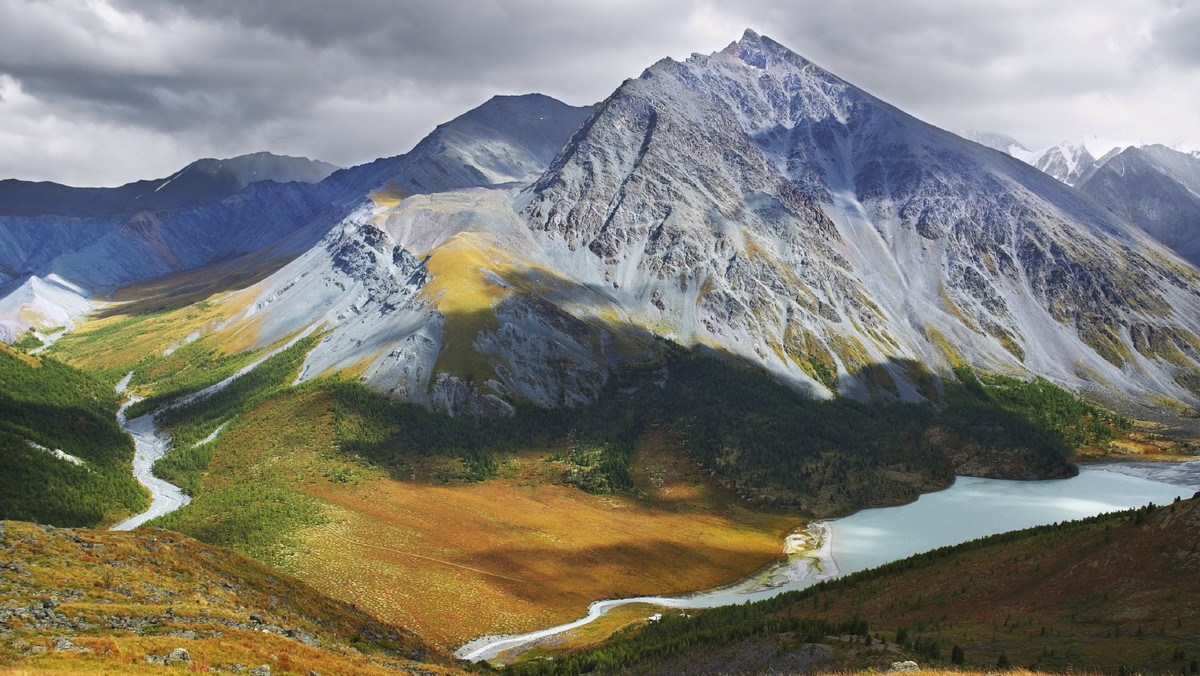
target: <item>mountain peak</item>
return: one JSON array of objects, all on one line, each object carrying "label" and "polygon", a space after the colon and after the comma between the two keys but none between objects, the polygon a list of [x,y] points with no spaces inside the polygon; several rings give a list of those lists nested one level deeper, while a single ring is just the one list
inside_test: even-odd
[{"label": "mountain peak", "polygon": [[750,66],[765,70],[772,61],[771,56],[776,56],[771,53],[779,50],[788,51],[777,43],[760,35],[748,27],[739,41],[731,43],[726,49],[725,53],[738,59]]}]

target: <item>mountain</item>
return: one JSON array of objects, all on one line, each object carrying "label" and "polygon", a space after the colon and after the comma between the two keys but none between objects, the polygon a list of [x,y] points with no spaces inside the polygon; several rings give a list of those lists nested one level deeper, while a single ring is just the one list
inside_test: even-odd
[{"label": "mountain", "polygon": [[[105,289],[152,274],[169,275],[220,261],[223,286],[196,284],[209,293],[243,286],[232,322],[253,325],[259,347],[320,327],[327,335],[309,356],[302,379],[350,369],[379,391],[444,410],[504,413],[520,400],[546,406],[592,400],[617,363],[647,356],[652,335],[714,348],[759,366],[810,395],[915,401],[938,398],[939,380],[961,363],[984,371],[1043,376],[1070,387],[1148,403],[1157,396],[1194,404],[1200,385],[1200,302],[1196,271],[1111,212],[1032,168],[906,115],[772,41],[749,32],[722,52],[659,62],[593,109],[570,108],[541,96],[497,98],[439,128],[407,154],[335,173],[318,184],[255,184],[230,199],[168,215],[142,214],[90,246],[57,256],[42,269],[87,289]],[[158,292],[178,290],[169,276],[153,283]],[[244,228],[251,212],[259,228]]]},{"label": "mountain", "polygon": [[[521,97],[496,97],[474,111],[442,126],[408,154],[328,174],[323,166],[262,153],[227,161],[201,160],[166,180],[134,183],[114,190],[55,187],[47,199],[67,205],[61,208],[41,205],[36,215],[0,214],[0,291],[11,295],[21,284],[42,283],[54,274],[70,287],[81,287],[75,304],[83,303],[88,296],[136,281],[219,265],[204,285],[191,278],[186,284],[212,292],[227,289],[229,283],[246,284],[271,272],[308,248],[351,211],[355,203],[377,187],[403,195],[511,181],[529,172],[530,163],[553,154],[590,109],[568,106],[547,97],[532,95]],[[0,326],[0,337],[11,340],[33,323],[21,307],[40,305],[35,300],[8,301],[2,307],[15,306]],[[255,177],[316,176],[329,174],[318,182],[247,181]],[[32,183],[13,187],[13,194],[29,196]],[[32,208],[31,199],[11,198],[9,206],[21,204]],[[95,198],[101,206],[85,207]]]},{"label": "mountain", "polygon": [[[654,331],[688,342],[713,343],[795,381],[815,385],[818,363],[837,373],[837,387],[843,394],[912,398],[918,391],[901,364],[915,361],[943,374],[958,359],[987,370],[1038,373],[1077,388],[1099,386],[1137,396],[1152,391],[1194,399],[1171,381],[1196,367],[1194,306],[1196,272],[1131,226],[1034,169],[918,121],[768,40],[750,33],[722,52],[681,62],[663,60],[613,94],[516,205],[544,250],[591,289],[601,289]],[[1144,338],[1161,330],[1176,336],[1184,361],[1169,367]]]},{"label": "mountain", "polygon": [[196,206],[231,196],[256,181],[318,183],[336,170],[336,166],[316,160],[260,152],[222,160],[209,158],[196,161],[166,178],[133,182],[116,188],[76,188],[49,182],[30,182],[11,179],[0,181],[0,216],[31,216],[52,215],[82,218],[129,214],[147,210],[163,211]]},{"label": "mountain", "polygon": [[1025,161],[1061,181],[1079,188],[1111,210],[1139,227],[1193,264],[1200,263],[1200,242],[1197,237],[1200,226],[1200,162],[1200,151],[1187,152],[1161,145],[1126,144],[1091,136],[1074,142],[1067,141],[1038,151],[1030,151],[1011,137],[983,132],[967,132],[965,137]]},{"label": "mountain", "polygon": [[1158,145],[1126,148],[1094,169],[1077,184],[1078,188],[1145,231],[1195,265],[1200,265],[1200,157]]},{"label": "mountain", "polygon": [[1187,673],[1196,667],[1196,625],[1200,618],[1189,593],[1200,580],[1200,567],[1193,552],[1200,543],[1200,496],[1177,503],[999,535],[918,555],[765,601],[684,614],[665,609],[657,622],[636,621],[604,648],[508,666],[505,672],[518,676],[579,673],[614,674],[723,674],[815,673],[886,671],[893,662],[913,659],[928,668],[992,673],[1005,663],[1037,672],[1079,670],[1101,673]]},{"label": "mountain", "polygon": [[463,185],[487,185],[532,179],[543,171],[567,139],[591,113],[591,107],[572,107],[540,93],[518,96],[499,96],[439,127],[414,148],[413,155],[437,159],[445,164],[462,166],[472,172],[471,179],[463,181]]},{"label": "mountain", "polygon": [[466,674],[465,665],[426,644],[405,629],[384,623],[350,605],[324,596],[298,580],[223,549],[211,547],[171,532],[150,528],[126,533],[71,530],[0,520],[0,587],[6,599],[0,614],[5,626],[0,655],[5,671],[49,673],[156,673],[166,668],[243,673],[391,674],[395,673]]},{"label": "mountain", "polygon": [[1007,153],[1039,169],[1060,181],[1073,186],[1077,185],[1095,169],[1124,148],[1140,146],[1140,143],[1115,141],[1094,136],[1090,136],[1071,141],[1065,141],[1037,151],[1030,151],[1018,145],[1001,148],[990,146]]},{"label": "mountain", "polygon": [[[157,523],[283,565],[327,593],[356,602],[446,645],[483,633],[516,633],[577,615],[594,598],[638,593],[664,569],[673,581],[745,575],[746,524],[767,523],[746,502],[827,516],[910,499],[966,473],[1015,478],[1066,476],[1072,451],[1087,445],[1101,452],[1128,422],[1082,402],[1056,384],[1162,417],[1190,413],[1200,399],[1200,271],[1081,192],[1011,157],[918,121],[770,40],[750,31],[721,52],[656,63],[596,106],[578,110],[537,96],[499,98],[440,127],[410,153],[335,172],[318,184],[255,184],[219,202],[158,214],[141,229],[49,257],[20,276],[104,291],[104,307],[49,347],[46,354],[115,381],[127,373],[141,413],[161,411],[155,423],[179,445],[157,469],[188,488],[195,500]],[[667,516],[717,515],[702,532]],[[766,557],[777,556],[779,528],[767,530]],[[612,559],[619,575],[590,565]]]}]

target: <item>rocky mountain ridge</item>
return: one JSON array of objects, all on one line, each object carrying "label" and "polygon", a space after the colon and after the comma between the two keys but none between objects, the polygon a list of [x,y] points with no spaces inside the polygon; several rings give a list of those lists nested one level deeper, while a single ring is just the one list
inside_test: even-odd
[{"label": "rocky mountain ridge", "polygon": [[1121,333],[1197,301],[1187,279],[1195,277],[1141,233],[1041,174],[911,118],[768,40],[749,32],[741,41],[714,55],[660,62],[609,98],[545,174],[517,203],[522,213],[592,285],[607,285],[626,303],[671,326],[684,341],[711,341],[798,380],[813,379],[817,361],[838,372],[843,392],[870,390],[870,365],[884,365],[883,389],[910,398],[912,382],[893,364],[910,359],[944,372],[957,356],[987,370],[1029,369],[1079,387],[1097,379],[1133,392],[1129,371],[1143,370],[1142,356]]}]

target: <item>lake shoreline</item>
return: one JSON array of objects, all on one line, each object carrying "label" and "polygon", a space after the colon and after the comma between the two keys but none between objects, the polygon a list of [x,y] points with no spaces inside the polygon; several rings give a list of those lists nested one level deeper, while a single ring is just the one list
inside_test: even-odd
[{"label": "lake shoreline", "polygon": [[[946,489],[924,494],[905,505],[866,509],[838,519],[814,521],[784,537],[784,560],[730,585],[686,595],[667,597],[635,597],[591,602],[586,615],[577,621],[521,635],[483,636],[462,645],[454,655],[472,661],[494,660],[509,661],[531,648],[594,621],[613,608],[634,603],[646,603],[664,608],[705,608],[760,599],[875,566],[935,548],[964,542],[991,534],[1084,517],[1098,513],[1142,506],[1149,501],[1170,502],[1168,495],[1182,495],[1183,489],[1200,490],[1200,460],[1169,464],[1138,462],[1079,463],[1075,477],[1034,481],[959,477]],[[1006,521],[995,530],[954,529],[946,517],[980,521],[966,507],[996,511],[994,501],[1008,495],[1028,508],[1014,521]],[[925,545],[902,529],[869,524],[882,515],[901,516],[907,510],[916,514],[917,531],[942,524],[937,534],[945,540]],[[855,552],[855,548],[887,549],[881,544],[886,537],[900,538],[904,545],[893,553]],[[855,520],[868,523],[866,530],[853,531]],[[1137,474],[1172,479],[1167,481],[1144,477]],[[992,502],[983,500],[990,490]],[[1163,471],[1185,469],[1174,473]]]}]

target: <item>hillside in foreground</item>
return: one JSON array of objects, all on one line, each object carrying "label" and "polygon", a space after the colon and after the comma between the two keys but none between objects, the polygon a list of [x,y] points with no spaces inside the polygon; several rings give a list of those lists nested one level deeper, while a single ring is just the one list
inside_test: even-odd
[{"label": "hillside in foreground", "polygon": [[0,673],[166,673],[215,670],[252,673],[291,674],[458,674],[465,665],[428,646],[409,631],[381,622],[351,605],[329,599],[298,580],[233,553],[166,531],[148,528],[126,533],[63,529],[12,521],[0,522]]},{"label": "hillside in foreground", "polygon": [[925,666],[993,671],[1005,664],[1039,671],[1165,674],[1193,674],[1200,671],[1200,611],[1194,592],[1200,585],[1200,496],[1176,503],[999,535],[920,555],[755,604],[720,608],[688,616],[668,610],[658,622],[634,623],[605,647],[507,666],[506,674],[723,674],[800,673],[870,669],[887,670],[893,661],[912,659]]}]

